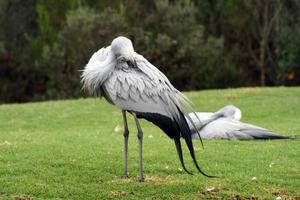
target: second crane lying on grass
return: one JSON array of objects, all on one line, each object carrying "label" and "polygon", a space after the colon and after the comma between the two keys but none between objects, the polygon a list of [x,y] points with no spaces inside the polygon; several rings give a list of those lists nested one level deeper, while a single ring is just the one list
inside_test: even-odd
[{"label": "second crane lying on grass", "polygon": [[[264,128],[259,127],[251,124],[241,122],[240,120],[242,115],[240,109],[232,105],[229,105],[222,108],[215,113],[203,112],[196,112],[197,117],[195,117],[194,113],[189,114],[195,125],[196,125],[197,130],[196,132],[192,124],[189,125],[192,130],[193,135],[191,136],[194,138],[199,139],[198,132],[200,133],[202,139],[218,139],[241,140],[254,140],[258,139],[262,140],[277,139],[287,139],[291,138],[291,137],[278,134]],[[201,124],[199,121],[200,118]]]}]

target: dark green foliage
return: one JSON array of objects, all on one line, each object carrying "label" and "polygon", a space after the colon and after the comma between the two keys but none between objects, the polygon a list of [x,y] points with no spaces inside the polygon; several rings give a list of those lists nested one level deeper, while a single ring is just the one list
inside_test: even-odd
[{"label": "dark green foliage", "polygon": [[30,56],[31,53],[29,49],[30,40],[36,36],[38,31],[38,27],[36,22],[37,14],[35,11],[34,0],[25,1],[19,0],[13,0],[9,1],[1,1],[0,24],[1,29],[0,37],[2,37],[2,48],[0,56],[0,91],[1,97],[0,101],[25,101],[29,99],[36,85],[31,84],[29,87],[28,83],[33,81],[34,76],[38,75],[33,68],[31,64],[26,62]]},{"label": "dark green foliage", "polygon": [[47,82],[48,89],[47,92],[47,96],[51,98],[59,98],[78,97],[82,95],[80,88],[80,72],[88,61],[92,54],[104,45],[108,45],[113,38],[119,35],[126,35],[127,31],[127,26],[123,16],[124,11],[122,7],[117,10],[107,9],[105,11],[98,14],[93,9],[86,7],[79,7],[78,9],[68,12],[66,18],[66,23],[62,30],[59,32],[57,41],[56,41],[51,49],[45,49],[43,54],[44,58],[44,63],[40,64],[49,70],[49,78]]},{"label": "dark green foliage", "polygon": [[[143,54],[147,59],[164,72],[174,85],[181,90],[192,90],[210,88],[245,86],[262,84],[273,85],[298,85],[300,81],[299,65],[300,61],[299,10],[300,2],[296,0],[281,1],[277,0],[264,1],[212,0],[195,1],[191,0],[128,1],[114,0],[66,0],[62,1],[42,0],[29,0],[25,2],[18,0],[0,1],[0,69],[0,102],[18,102],[36,100],[78,97],[84,95],[80,88],[80,71],[85,65],[93,52],[104,46],[108,46],[113,38],[120,35],[129,36],[133,41],[137,52]],[[268,8],[268,15],[264,18],[265,9]],[[270,31],[265,31],[269,25]]]},{"label": "dark green foliage", "polygon": [[278,54],[279,54],[278,59],[278,67],[274,69],[273,74],[277,75],[276,80],[280,83],[284,82],[287,85],[299,85],[300,83],[300,27],[300,15],[299,11],[300,7],[300,1],[286,1],[285,4],[286,8],[285,12],[288,13],[281,19],[280,24],[281,27],[280,32]]},{"label": "dark green foliage", "polygon": [[195,89],[213,87],[222,87],[222,81],[218,82],[221,74],[213,74],[217,71],[229,71],[224,68],[223,57],[223,38],[207,37],[204,36],[204,27],[196,22],[196,9],[193,3],[189,1],[179,1],[175,3],[170,3],[165,1],[155,4],[155,12],[152,11],[145,13],[147,17],[143,22],[143,27],[136,27],[132,34],[137,51],[146,56],[153,63],[163,71],[175,86],[179,87],[179,89]]}]

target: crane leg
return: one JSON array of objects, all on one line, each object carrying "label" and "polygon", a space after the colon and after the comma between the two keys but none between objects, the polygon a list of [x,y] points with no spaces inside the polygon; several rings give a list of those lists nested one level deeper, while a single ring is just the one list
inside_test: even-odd
[{"label": "crane leg", "polygon": [[144,182],[143,167],[142,152],[143,137],[143,133],[139,122],[135,114],[133,112],[133,114],[137,128],[138,132],[137,136],[139,141],[139,153],[140,169],[140,177],[139,181],[142,182]]},{"label": "crane leg", "polygon": [[125,161],[124,165],[125,163],[124,172],[124,178],[128,178],[128,141],[129,131],[127,121],[126,115],[126,111],[124,110],[122,110],[123,121],[124,125],[124,134],[123,132],[124,140],[124,157]]}]

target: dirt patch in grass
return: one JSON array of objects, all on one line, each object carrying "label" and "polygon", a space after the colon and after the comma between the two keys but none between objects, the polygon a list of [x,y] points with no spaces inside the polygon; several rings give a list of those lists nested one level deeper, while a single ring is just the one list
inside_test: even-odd
[{"label": "dirt patch in grass", "polygon": [[276,189],[272,191],[272,194],[277,196],[280,195],[288,195],[288,192],[285,190]]},{"label": "dirt patch in grass", "polygon": [[253,93],[261,91],[261,89],[257,87],[251,87],[243,89],[242,88],[242,92],[245,93]]},{"label": "dirt patch in grass", "polygon": [[115,198],[125,196],[127,195],[127,192],[123,191],[115,190],[114,191],[110,191],[109,194],[109,196]]},{"label": "dirt patch in grass", "polygon": [[236,99],[236,95],[234,94],[226,94],[222,97],[226,100],[232,100]]},{"label": "dirt patch in grass", "polygon": [[0,146],[8,146],[12,145],[12,143],[8,141],[5,141],[1,143],[0,142]]},{"label": "dirt patch in grass", "polygon": [[[144,184],[158,185],[169,184],[180,184],[185,182],[182,180],[180,180],[174,179],[169,176],[158,177],[150,176],[146,176],[145,179]],[[134,183],[138,184],[139,183],[138,179],[132,178],[125,179],[121,178],[119,178],[111,181],[111,182],[116,183],[123,184]]]},{"label": "dirt patch in grass", "polygon": [[175,184],[184,183],[184,181],[183,180],[173,179],[169,176],[158,177],[148,176],[150,177],[146,177],[145,181],[146,183],[155,184]]},{"label": "dirt patch in grass", "polygon": [[130,191],[132,192],[128,192],[120,190],[113,190],[109,192],[108,195],[113,198],[119,198],[130,195],[134,195],[134,192]]},{"label": "dirt patch in grass", "polygon": [[15,200],[33,200],[33,197],[32,197],[28,195],[17,195],[19,196],[15,196]]},{"label": "dirt patch in grass", "polygon": [[230,199],[233,200],[260,200],[260,198],[255,196],[247,197],[239,195],[235,195]]},{"label": "dirt patch in grass", "polygon": [[125,178],[127,179],[123,178],[116,178],[113,180],[108,182],[114,183],[121,184],[136,183],[137,181],[137,180],[130,178]]},{"label": "dirt patch in grass", "polygon": [[229,189],[218,187],[212,186],[207,188],[203,191],[198,192],[198,195],[196,195],[202,199],[205,198],[220,199],[224,198],[220,196],[219,197],[219,193],[222,189],[224,191]]},{"label": "dirt patch in grass", "polygon": [[290,196],[288,192],[289,191],[284,190],[276,189],[272,191],[272,194],[277,197],[274,198],[278,199],[277,198],[281,200],[300,200],[300,196],[296,197],[298,196]]}]

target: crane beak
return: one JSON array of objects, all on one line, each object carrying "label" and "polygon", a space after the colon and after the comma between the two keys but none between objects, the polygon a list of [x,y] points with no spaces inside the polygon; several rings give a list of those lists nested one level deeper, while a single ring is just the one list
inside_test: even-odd
[{"label": "crane beak", "polygon": [[137,68],[138,67],[135,59],[133,59],[133,65]]},{"label": "crane beak", "polygon": [[134,55],[130,55],[130,61],[134,67],[137,67],[137,65],[136,61],[133,56]]}]

